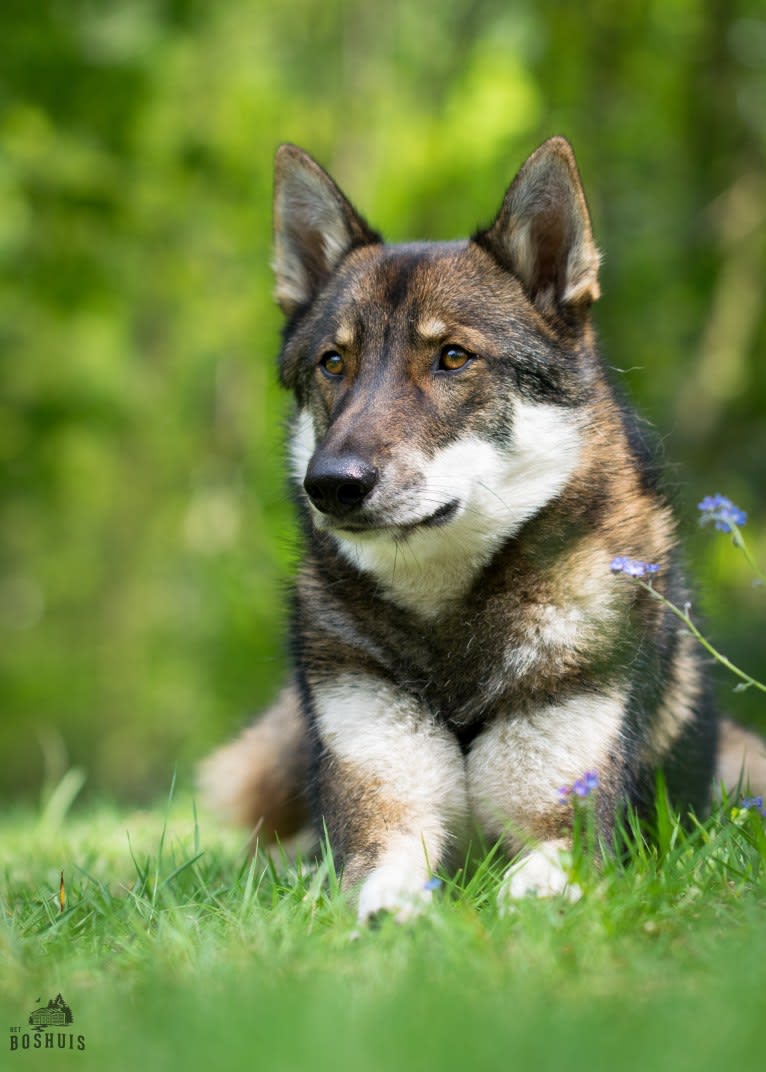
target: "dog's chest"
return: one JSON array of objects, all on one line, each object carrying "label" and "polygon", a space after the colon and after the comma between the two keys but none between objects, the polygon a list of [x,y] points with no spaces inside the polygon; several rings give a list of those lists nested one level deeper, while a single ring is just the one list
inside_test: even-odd
[{"label": "dog's chest", "polygon": [[368,627],[376,632],[386,658],[388,672],[400,686],[417,695],[435,715],[458,728],[489,720],[497,715],[523,709],[558,691],[562,678],[579,675],[592,658],[593,638],[592,623],[581,606],[521,600],[506,592],[470,606],[462,606],[442,615],[439,621],[424,623],[394,615],[386,624],[385,614],[369,620]]},{"label": "dog's chest", "polygon": [[492,719],[498,714],[533,708],[565,690],[567,681],[588,685],[588,676],[603,666],[610,652],[622,645],[624,616],[614,601],[614,587],[601,556],[582,544],[547,556],[529,552],[517,543],[507,547],[484,572],[468,594],[451,601],[436,618],[426,618],[400,607],[365,577],[350,573],[348,565],[336,559],[337,574],[307,574],[305,614],[323,622],[314,655],[327,652],[327,632],[361,657],[357,668],[351,655],[347,669],[371,671],[377,665],[383,676],[423,702],[436,716],[458,727]]}]

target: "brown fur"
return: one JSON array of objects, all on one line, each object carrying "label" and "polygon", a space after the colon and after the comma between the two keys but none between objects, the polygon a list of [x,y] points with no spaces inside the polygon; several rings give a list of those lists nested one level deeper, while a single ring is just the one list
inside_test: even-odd
[{"label": "brown fur", "polygon": [[[390,798],[383,782],[359,771],[352,765],[332,757],[324,766],[320,774],[319,792],[328,803],[328,817],[327,836],[339,857],[345,860],[343,879],[344,888],[351,888],[364,877],[384,847],[387,832],[407,825],[409,817],[406,804]],[[347,830],[344,824],[335,822],[333,818],[350,814],[354,816],[353,844],[346,844]]]},{"label": "brown fur", "polygon": [[752,732],[746,730],[728,719],[723,719],[721,725],[721,742],[716,771],[716,788],[731,791],[739,788],[747,792],[766,795],[766,743],[763,738]]},{"label": "brown fur", "polygon": [[290,837],[307,825],[309,816],[306,788],[308,783],[310,747],[296,689],[291,685],[283,689],[277,701],[259,720],[242,731],[239,736],[208,757],[200,767],[199,776],[200,789],[210,805],[228,821],[251,830],[265,842]]}]

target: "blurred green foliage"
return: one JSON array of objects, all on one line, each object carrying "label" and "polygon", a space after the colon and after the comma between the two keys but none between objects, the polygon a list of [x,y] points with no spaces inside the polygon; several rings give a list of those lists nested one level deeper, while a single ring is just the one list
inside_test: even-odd
[{"label": "blurred green foliage", "polygon": [[[605,350],[634,400],[660,431],[715,640],[756,673],[760,669],[766,601],[725,537],[695,531],[694,504],[705,493],[723,491],[750,512],[750,546],[766,561],[762,496],[766,464],[766,379],[763,275],[766,249],[766,14],[761,0],[660,0],[571,4],[542,0],[453,0],[439,4],[232,0],[219,4],[190,0],[5,0],[0,15],[0,335],[2,339],[0,647],[2,789],[31,793],[71,762],[86,767],[91,788],[136,798],[167,785],[173,762],[188,764],[271,696],[282,674],[286,583],[296,551],[291,509],[281,470],[281,424],[286,408],[272,369],[280,332],[269,269],[271,161],[280,140],[301,143],[326,165],[373,223],[392,239],[461,236],[492,216],[520,160],[548,134],[565,133],[575,144],[604,256],[604,298],[595,312]],[[764,722],[755,697],[723,698],[738,717]]]}]

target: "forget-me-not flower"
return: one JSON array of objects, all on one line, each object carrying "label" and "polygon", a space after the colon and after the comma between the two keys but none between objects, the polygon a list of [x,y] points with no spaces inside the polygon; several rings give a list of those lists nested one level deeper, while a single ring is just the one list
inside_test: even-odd
[{"label": "forget-me-not flower", "polygon": [[739,527],[743,526],[747,520],[746,512],[737,507],[731,500],[717,492],[715,495],[707,496],[697,505],[701,513],[700,523],[705,524],[713,521],[716,529],[722,532],[731,532],[734,526]]},{"label": "forget-me-not flower", "polygon": [[741,804],[742,808],[748,810],[757,810],[760,814],[762,816],[766,817],[766,809],[764,806],[763,796],[760,795],[756,796],[743,798]]},{"label": "forget-me-not flower", "polygon": [[612,561],[610,565],[610,571],[616,574],[620,573],[628,576],[642,578],[659,572],[660,566],[657,564],[631,559],[625,556],[617,556]]},{"label": "forget-me-not flower", "polygon": [[558,802],[561,804],[566,804],[573,795],[582,798],[588,797],[599,785],[599,779],[596,771],[588,771],[574,782],[573,786],[561,786],[558,790]]}]

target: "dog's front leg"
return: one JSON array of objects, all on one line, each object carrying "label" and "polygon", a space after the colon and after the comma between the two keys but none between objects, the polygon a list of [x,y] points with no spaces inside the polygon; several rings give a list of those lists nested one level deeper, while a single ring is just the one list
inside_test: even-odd
[{"label": "dog's front leg", "polygon": [[364,921],[385,910],[401,921],[416,913],[430,897],[426,882],[464,833],[467,815],[467,799],[463,758],[455,737],[409,694],[370,675],[349,673],[334,682],[315,683],[312,695],[319,749],[318,800],[334,854],[343,867],[343,889],[359,888],[359,917]]},{"label": "dog's front leg", "polygon": [[571,880],[568,857],[572,848],[573,810],[569,796],[561,791],[581,780],[583,792],[595,791],[595,817],[601,845],[610,846],[615,813],[627,795],[627,758],[623,736],[626,696],[617,684],[608,690],[576,693],[560,702],[549,702],[495,719],[475,740],[467,761],[468,791],[474,815],[488,840],[502,839],[512,857],[522,850],[526,853],[507,869],[499,894],[500,905],[531,893],[541,896],[563,895],[574,901],[582,892]]}]

